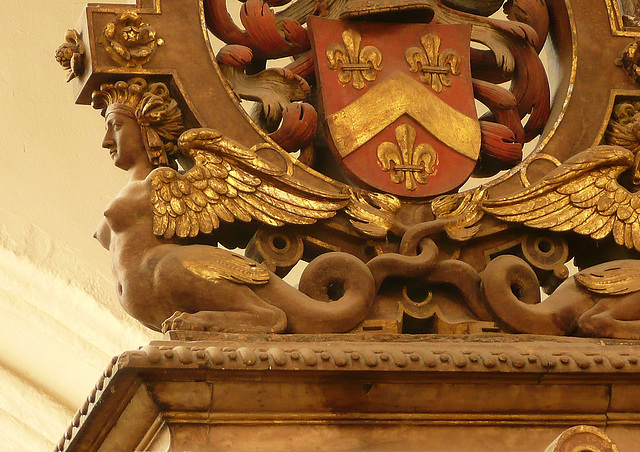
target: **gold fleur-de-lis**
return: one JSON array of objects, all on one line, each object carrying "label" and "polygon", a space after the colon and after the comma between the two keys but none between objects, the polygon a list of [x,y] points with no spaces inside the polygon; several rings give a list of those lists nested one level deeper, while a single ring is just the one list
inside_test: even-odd
[{"label": "gold fleur-de-lis", "polygon": [[420,40],[424,50],[417,47],[410,47],[405,52],[405,58],[410,67],[410,71],[415,73],[420,72],[420,78],[422,82],[427,84],[438,93],[442,91],[444,87],[449,87],[452,83],[448,74],[459,76],[461,60],[459,53],[452,49],[445,49],[440,53],[441,38],[436,35],[429,33],[422,36]]},{"label": "gold fleur-de-lis", "polygon": [[338,71],[338,80],[345,85],[351,82],[354,89],[361,89],[365,87],[365,80],[370,82],[375,81],[377,75],[376,72],[381,70],[382,54],[378,48],[372,45],[368,45],[360,49],[362,38],[360,34],[354,30],[350,29],[344,31],[341,36],[344,44],[333,43],[328,45],[326,49],[326,55],[329,62],[329,68]]},{"label": "gold fleur-de-lis", "polygon": [[378,162],[383,171],[388,172],[391,180],[395,183],[404,183],[407,190],[412,191],[416,189],[418,184],[428,184],[429,176],[435,173],[434,167],[438,160],[437,154],[433,147],[426,143],[422,143],[415,146],[416,136],[416,129],[406,124],[402,124],[395,129],[396,144],[389,142],[384,142],[379,145],[377,151]]}]

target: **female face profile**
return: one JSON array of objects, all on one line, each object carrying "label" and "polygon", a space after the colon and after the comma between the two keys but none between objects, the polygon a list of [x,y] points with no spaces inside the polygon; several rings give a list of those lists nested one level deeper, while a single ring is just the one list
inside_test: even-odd
[{"label": "female face profile", "polygon": [[102,142],[102,147],[108,150],[115,166],[126,171],[130,169],[137,164],[146,162],[150,164],[145,148],[140,127],[137,121],[131,112],[127,111],[124,105],[115,104],[107,110],[105,117],[105,126],[106,130],[104,138]]}]

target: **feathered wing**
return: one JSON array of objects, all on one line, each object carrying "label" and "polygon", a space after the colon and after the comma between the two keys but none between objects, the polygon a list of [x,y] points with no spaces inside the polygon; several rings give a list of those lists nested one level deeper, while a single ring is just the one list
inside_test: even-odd
[{"label": "feathered wing", "polygon": [[349,189],[350,197],[349,202],[344,210],[348,217],[351,225],[362,235],[374,238],[382,238],[386,237],[388,231],[392,229],[396,224],[395,216],[401,205],[399,199],[392,195],[371,192],[363,190],[357,190]]},{"label": "feathered wing", "polygon": [[294,171],[288,167],[281,169],[259,157],[253,149],[248,149],[228,139],[223,138],[221,134],[210,129],[191,129],[180,137],[178,144],[182,152],[193,160],[194,166],[183,175],[169,168],[160,168],[153,171],[151,177],[154,234],[166,237],[194,237],[200,233],[208,234],[219,227],[220,223],[238,220],[248,222],[254,219],[272,226],[282,226],[286,224],[312,224],[318,220],[332,217],[349,202],[349,194],[337,188],[333,191],[314,188],[307,179],[304,183],[290,175]]},{"label": "feathered wing", "polygon": [[270,275],[268,271],[265,267],[250,259],[240,255],[218,248],[212,247],[208,247],[206,256],[199,260],[197,256],[186,259],[181,259],[181,263],[187,270],[200,277],[209,281],[226,280],[239,284],[260,285],[266,284],[270,280]]},{"label": "feathered wing", "polygon": [[640,194],[631,193],[616,181],[621,173],[633,164],[634,156],[630,151],[619,147],[599,146],[582,152],[569,159],[544,178],[517,194],[497,200],[485,200],[482,205],[483,210],[504,221],[521,223],[527,226],[555,231],[571,231],[597,239],[602,239],[611,233],[618,244],[640,251]]},{"label": "feathered wing", "polygon": [[575,275],[575,280],[582,286],[592,292],[600,294],[613,295],[621,295],[640,291],[640,262],[636,260],[619,260],[589,268],[582,271]]}]

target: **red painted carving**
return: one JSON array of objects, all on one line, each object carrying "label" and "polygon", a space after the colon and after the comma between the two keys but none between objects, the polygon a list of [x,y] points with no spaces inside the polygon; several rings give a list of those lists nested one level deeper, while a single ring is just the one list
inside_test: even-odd
[{"label": "red painted carving", "polygon": [[[420,95],[434,97],[477,123],[469,63],[469,27],[464,25],[405,24],[399,25],[322,20],[314,18],[309,22],[316,59],[316,65],[323,104],[323,114],[330,124],[328,128],[332,136],[328,138],[335,156],[347,173],[361,184],[385,192],[408,197],[424,197],[443,193],[459,187],[468,179],[476,164],[479,149],[475,149],[475,158],[467,156],[445,144],[422,124],[440,122],[435,118],[442,112],[434,111],[432,119],[417,116],[411,110],[421,103]],[[383,96],[388,93],[389,99],[379,98],[380,104],[395,104],[400,101],[386,88],[395,85],[419,94],[397,107],[408,111],[399,117],[381,118],[373,111],[361,111],[359,119],[365,122],[386,121],[384,129],[353,151],[344,148],[336,132],[348,134],[362,132],[358,130],[346,132],[332,129],[330,117],[341,114],[345,108],[370,96],[370,91]],[[381,54],[380,70],[375,70],[375,80],[365,82],[365,86],[359,89],[354,82],[344,83],[337,76],[345,64],[339,63],[338,69],[332,69],[326,54],[327,48],[335,43],[342,43],[342,33],[346,30],[354,30],[363,37],[359,52],[367,46],[375,46]],[[409,188],[407,184],[394,182],[387,171],[382,168],[377,157],[377,149],[386,142],[402,147],[396,140],[396,128],[406,125],[416,131],[416,135],[411,152],[424,143],[432,147],[436,154],[430,174],[425,162],[415,164],[411,161],[393,162],[391,171],[399,167],[412,167],[407,171],[420,171],[416,167],[422,166],[429,182],[415,184]],[[421,81],[422,71],[411,72],[405,53],[408,48],[421,48],[421,38],[429,33],[442,39],[438,50],[443,53],[451,49],[460,55],[459,75],[448,74],[451,86],[442,88],[438,94],[429,84]],[[368,64],[362,60],[352,64]],[[371,91],[375,87],[381,87],[379,91]],[[450,127],[464,127],[452,123]]]}]

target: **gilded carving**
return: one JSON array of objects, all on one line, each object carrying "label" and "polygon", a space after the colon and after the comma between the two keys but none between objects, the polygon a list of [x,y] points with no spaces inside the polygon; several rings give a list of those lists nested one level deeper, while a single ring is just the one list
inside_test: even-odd
[{"label": "gilded carving", "polygon": [[403,115],[408,115],[417,121],[421,126],[454,151],[473,160],[478,158],[481,142],[481,132],[479,122],[463,114],[440,99],[432,92],[406,74],[394,73],[363,94],[355,101],[346,107],[328,117],[327,122],[338,147],[340,154],[345,157],[351,154]]},{"label": "gilded carving", "polygon": [[618,180],[624,171],[633,167],[634,171],[632,178],[636,183],[640,180],[635,163],[636,155],[625,149],[606,146],[601,146],[586,150],[565,161],[561,166],[549,173],[546,177],[519,193],[500,199],[484,201],[482,206],[485,211],[504,221],[521,223],[529,227],[546,229],[556,232],[571,231],[600,240],[612,234],[615,242],[628,248],[640,251],[640,195],[629,191],[620,184]]},{"label": "gilded carving", "polygon": [[[93,106],[103,111],[107,127],[103,143],[117,167],[129,172],[129,182],[106,209],[95,237],[112,253],[114,275],[118,284],[121,303],[131,315],[150,328],[168,330],[182,329],[195,330],[273,332],[337,332],[350,330],[363,320],[383,279],[398,273],[412,274],[432,265],[435,256],[430,248],[407,262],[394,253],[373,258],[367,265],[347,253],[326,254],[315,259],[305,271],[297,291],[257,262],[220,248],[191,242],[182,243],[175,241],[216,232],[215,239],[225,223],[257,221],[273,227],[310,224],[333,217],[341,208],[347,208],[351,223],[365,234],[376,236],[391,226],[397,202],[392,196],[369,196],[345,186],[324,190],[318,185],[305,184],[293,177],[294,167],[279,167],[263,159],[257,152],[268,150],[267,145],[247,148],[211,129],[190,129],[182,133],[182,113],[164,83],[148,84],[143,78],[101,85],[93,94]],[[174,169],[177,152],[190,160],[189,169],[182,174]],[[319,176],[309,171],[306,175],[308,182]],[[343,287],[333,295],[328,286]]]},{"label": "gilded carving", "polygon": [[623,51],[620,57],[615,60],[615,64],[620,67],[626,72],[630,79],[637,83],[640,83],[640,48],[639,50],[640,40],[635,40],[627,45]]},{"label": "gilded carving", "polygon": [[[637,157],[640,146],[640,102],[625,101],[614,105],[612,116],[609,122],[605,137],[606,144],[624,147],[633,153]],[[638,166],[633,166],[636,171]]]},{"label": "gilded carving", "polygon": [[370,45],[364,46],[361,50],[362,37],[358,32],[352,29],[348,29],[342,33],[342,38],[343,44],[333,43],[328,46],[325,51],[327,59],[329,63],[329,68],[337,71],[338,80],[344,85],[351,83],[354,88],[358,90],[363,89],[366,85],[365,81],[372,82],[376,80],[376,71],[381,71],[382,54],[377,47]]},{"label": "gilded carving", "polygon": [[405,52],[405,58],[410,67],[411,72],[420,73],[420,78],[422,82],[430,86],[435,92],[440,93],[446,87],[450,87],[452,83],[449,75],[460,76],[461,55],[453,49],[445,49],[440,52],[441,39],[439,36],[429,33],[422,36],[420,40],[423,48],[415,47],[408,48]]},{"label": "gilded carving", "polygon": [[362,235],[379,238],[386,237],[389,231],[400,234],[403,228],[398,222],[396,216],[401,207],[401,203],[398,198],[392,195],[362,190],[355,190],[350,188],[348,190],[350,197],[350,201],[344,209],[345,213],[349,216],[351,225],[359,231]]},{"label": "gilded carving", "polygon": [[[208,28],[227,45],[216,56],[215,73],[183,74],[181,48],[197,49],[184,42],[167,51],[155,71],[175,74],[171,84],[115,81],[143,65],[160,44],[150,21],[160,29],[176,22],[168,8],[121,13],[103,11],[86,36],[100,35],[109,55],[123,66],[114,68],[101,48],[90,59],[106,69],[79,78],[81,96],[104,83],[94,102],[107,116],[108,139],[104,141],[115,163],[135,176],[111,207],[99,238],[113,253],[124,306],[153,328],[167,328],[257,331],[315,331],[305,315],[315,316],[327,297],[345,309],[324,331],[347,331],[364,319],[362,326],[394,322],[398,309],[413,305],[416,315],[500,325],[501,330],[630,338],[639,334],[632,323],[615,323],[633,316],[635,266],[625,261],[588,269],[599,262],[588,262],[576,278],[569,278],[564,263],[582,251],[582,241],[612,238],[609,245],[628,258],[640,250],[640,202],[633,185],[638,183],[637,105],[628,101],[615,107],[605,143],[623,146],[562,150],[546,148],[572,116],[575,103],[557,104],[557,125],[547,125],[551,100],[546,74],[538,54],[545,42],[573,38],[572,32],[547,40],[548,31],[562,29],[556,22],[570,13],[568,3],[524,2],[506,6],[508,21],[486,16],[486,8],[464,2],[423,0],[413,3],[378,0],[329,3],[321,11],[302,0],[276,12],[270,3],[250,1],[240,11],[244,29],[234,25],[223,1],[210,0],[203,12]],[[364,264],[352,272],[364,278],[358,293],[347,296],[323,279],[318,293],[313,266],[297,292],[277,278],[300,259],[315,263],[318,256],[335,250],[345,251]],[[523,165],[469,192],[455,193],[472,176],[489,176],[522,162],[522,145],[536,137],[545,126],[549,132]],[[529,277],[521,293],[514,293],[497,254],[525,257]],[[531,298],[541,289],[554,290],[566,278],[558,290],[573,297],[571,303]],[[208,246],[212,243],[243,247],[252,240],[258,250],[242,257]],[[569,70],[561,80],[576,80],[571,44],[558,47]],[[175,298],[176,286],[198,294],[198,307]],[[135,300],[149,300],[147,292],[163,299],[153,315]],[[256,101],[248,115],[239,109],[238,98]],[[241,301],[231,308],[212,285]],[[274,67],[270,60],[294,55],[287,67]],[[478,119],[474,99],[485,104],[490,111]],[[134,281],[147,287],[139,297],[130,296]],[[609,297],[622,290],[625,301],[613,307]],[[420,13],[433,20],[410,24],[411,15]],[[188,110],[182,126],[176,100]],[[127,135],[135,145],[111,146]],[[313,307],[305,311],[295,304],[301,300]],[[601,323],[595,311],[606,313],[607,322]],[[630,46],[625,57],[633,59],[636,51]],[[193,85],[197,77],[213,85]],[[402,281],[392,280],[402,266]],[[255,307],[268,300],[264,312]],[[340,254],[338,262],[352,261]]]},{"label": "gilded carving", "polygon": [[119,14],[114,21],[108,23],[104,28],[100,39],[110,57],[115,61],[123,66],[132,68],[136,67],[140,67],[149,61],[157,51],[157,47],[163,45],[164,41],[160,38],[156,36],[156,31],[154,26],[143,22],[141,17],[135,12],[130,11]]},{"label": "gilded carving", "polygon": [[331,217],[349,201],[346,195],[339,195],[331,197],[328,193],[321,197],[302,186],[285,173],[263,161],[250,149],[245,149],[210,129],[193,129],[183,133],[178,142],[181,152],[193,160],[194,166],[183,175],[170,168],[159,169],[151,176],[152,200],[154,216],[154,233],[165,238],[195,236],[201,233],[207,234],[218,228],[221,222],[232,222],[236,220],[247,222],[255,219],[271,226],[282,226],[286,224],[311,224],[320,219]]},{"label": "gilded carving", "polygon": [[459,241],[464,241],[473,237],[479,232],[480,228],[479,222],[483,219],[484,213],[481,206],[487,195],[486,188],[480,187],[474,190],[466,192],[463,196],[451,195],[447,195],[436,198],[432,204],[431,209],[436,218],[450,221],[448,222],[444,229],[447,234],[451,239]]},{"label": "gilded carving", "polygon": [[640,291],[640,266],[636,261],[630,260],[622,260],[598,269],[593,268],[576,275],[576,281],[582,286],[595,293],[611,295],[618,295],[629,294]]},{"label": "gilded carving", "polygon": [[[93,105],[104,113],[107,129],[103,145],[116,167],[127,171],[128,182],[106,209],[95,237],[109,250],[120,303],[130,315],[148,327],[165,332],[166,338],[112,362],[58,448],[84,447],[82,425],[102,427],[88,415],[98,397],[121,397],[111,391],[122,381],[110,376],[121,368],[129,381],[135,372],[168,376],[173,383],[136,400],[173,402],[162,397],[195,375],[250,374],[223,398],[211,398],[211,381],[197,381],[199,408],[172,409],[165,421],[154,412],[144,418],[167,431],[157,442],[180,440],[167,422],[182,422],[185,434],[220,420],[235,429],[247,418],[236,402],[253,380],[259,394],[271,380],[278,394],[285,385],[300,391],[299,407],[308,404],[304,383],[332,388],[314,398],[333,408],[308,417],[306,410],[287,410],[286,401],[249,414],[269,432],[273,417],[283,428],[347,423],[369,429],[373,421],[413,423],[417,445],[425,429],[473,427],[484,440],[499,438],[497,427],[507,431],[506,445],[525,440],[543,449],[563,429],[586,421],[601,426],[613,414],[618,425],[633,426],[633,379],[639,373],[640,307],[640,107],[627,76],[607,77],[603,71],[632,38],[598,32],[598,52],[588,52],[595,24],[608,25],[602,0],[567,1],[485,0],[247,0],[240,9],[241,26],[230,16],[226,0],[138,2],[136,13],[113,14],[137,7],[91,7],[82,37],[102,35],[100,47],[86,45],[92,69],[74,80],[74,90],[81,104],[97,86]],[[564,432],[547,450],[557,452],[579,448],[617,450],[610,438],[596,429],[582,426]],[[617,61],[636,83],[640,80],[636,41]],[[77,35],[58,55],[73,73],[82,53]],[[544,45],[559,57],[552,91],[539,53]],[[161,32],[191,38],[173,42],[144,70],[160,43],[150,22]],[[592,396],[567,407],[564,391],[578,380]],[[294,287],[281,278],[300,260],[309,263]],[[457,402],[440,401],[436,409],[421,409],[445,388]],[[521,407],[496,394],[504,389],[529,397]],[[212,59],[208,30],[226,44]],[[451,443],[444,435],[427,435],[426,448]],[[601,143],[612,92],[624,101],[616,104]],[[382,417],[357,403],[380,400]],[[476,389],[497,375],[495,394]],[[529,395],[526,388],[543,374],[543,389]],[[544,435],[527,436],[532,425],[545,428]],[[140,447],[152,444],[150,434],[135,440]],[[542,134],[529,155],[522,147]],[[380,447],[403,449],[402,438]],[[429,390],[409,395],[406,384]],[[480,450],[501,444],[479,440]],[[402,381],[398,390],[386,383],[389,378]],[[572,258],[578,272],[571,276],[567,268]],[[321,373],[334,375],[324,386]],[[244,256],[227,250],[245,247]],[[621,384],[610,390],[608,377]],[[476,100],[488,108],[478,113]]]},{"label": "gilded carving", "polygon": [[84,45],[78,32],[73,29],[69,29],[65,35],[65,42],[56,49],[55,56],[56,61],[65,69],[68,71],[67,82],[68,82],[81,75],[84,70]]},{"label": "gilded carving", "polygon": [[435,166],[438,161],[438,156],[433,147],[425,143],[416,144],[416,130],[411,126],[404,124],[395,129],[396,143],[386,142],[381,143],[377,149],[378,163],[384,172],[389,172],[389,176],[393,182],[399,184],[404,183],[407,190],[415,190],[418,184],[428,184],[429,176],[435,173]]}]

